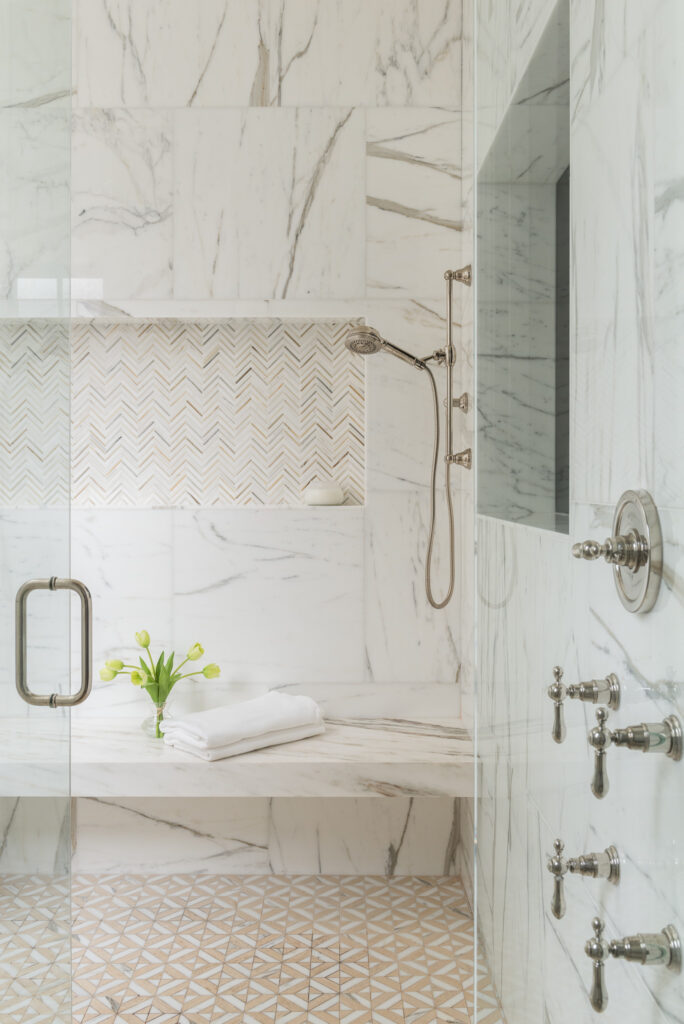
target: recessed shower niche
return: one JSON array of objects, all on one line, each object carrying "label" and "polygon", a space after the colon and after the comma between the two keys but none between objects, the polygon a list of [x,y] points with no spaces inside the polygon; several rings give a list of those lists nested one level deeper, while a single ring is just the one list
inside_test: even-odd
[{"label": "recessed shower niche", "polygon": [[[487,515],[564,532],[568,531],[569,422],[568,372],[569,368],[569,53],[568,0],[560,0],[490,144],[484,130],[479,133],[477,208],[478,460],[478,512]],[[495,82],[478,80],[481,108],[497,122]],[[492,73],[490,68],[480,70],[480,76]]]}]

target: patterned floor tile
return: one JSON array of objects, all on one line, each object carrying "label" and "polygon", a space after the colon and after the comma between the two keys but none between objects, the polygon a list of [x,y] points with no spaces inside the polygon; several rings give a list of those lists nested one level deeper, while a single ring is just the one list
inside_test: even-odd
[{"label": "patterned floor tile", "polygon": [[486,965],[477,966],[478,1008],[475,1016],[472,915],[458,878],[393,878],[365,876],[173,876],[81,876],[73,880],[73,985],[69,976],[69,882],[7,875],[0,885],[0,1008],[14,1024],[246,1024],[498,1024],[504,1023]]}]

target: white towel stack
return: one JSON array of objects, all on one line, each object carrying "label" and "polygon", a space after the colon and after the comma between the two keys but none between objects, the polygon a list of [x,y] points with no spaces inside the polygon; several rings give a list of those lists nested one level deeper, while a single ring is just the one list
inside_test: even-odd
[{"label": "white towel stack", "polygon": [[320,707],[310,698],[271,691],[262,696],[240,703],[189,714],[181,719],[165,719],[161,725],[165,743],[209,761],[217,760],[264,747],[293,741],[325,732],[325,727]]}]

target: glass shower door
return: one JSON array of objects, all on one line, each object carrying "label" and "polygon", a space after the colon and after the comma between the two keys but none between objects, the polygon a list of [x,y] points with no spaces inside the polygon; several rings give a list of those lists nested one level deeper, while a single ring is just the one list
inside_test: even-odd
[{"label": "glass shower door", "polygon": [[[70,874],[70,725],[68,708],[28,705],[17,692],[15,662],[15,602],[18,589],[30,579],[69,578],[69,465],[70,399],[69,368],[71,16],[69,0],[0,0],[0,1020],[19,1023],[25,1020],[71,1021]],[[43,589],[27,596],[25,682],[39,696],[70,692],[70,614],[68,594]]]}]

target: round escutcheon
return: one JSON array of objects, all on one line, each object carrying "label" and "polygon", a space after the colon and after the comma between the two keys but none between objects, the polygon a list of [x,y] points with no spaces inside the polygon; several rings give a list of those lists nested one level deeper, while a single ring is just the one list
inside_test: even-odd
[{"label": "round escutcheon", "polygon": [[617,504],[613,521],[613,535],[627,537],[636,535],[641,542],[645,555],[635,567],[613,565],[614,580],[621,602],[628,611],[644,613],[652,609],[657,598],[662,575],[663,555],[662,533],[657,509],[649,493],[644,490],[627,490],[620,498]]}]

